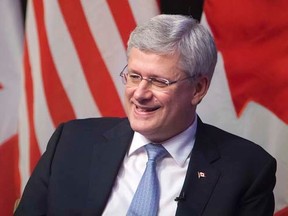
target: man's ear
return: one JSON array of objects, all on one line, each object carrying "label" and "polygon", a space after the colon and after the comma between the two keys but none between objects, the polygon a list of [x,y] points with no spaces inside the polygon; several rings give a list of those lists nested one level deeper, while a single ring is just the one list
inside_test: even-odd
[{"label": "man's ear", "polygon": [[210,79],[207,78],[209,77],[203,76],[202,76],[198,78],[194,81],[194,95],[191,102],[194,106],[198,105],[206,94],[208,90],[210,83]]}]

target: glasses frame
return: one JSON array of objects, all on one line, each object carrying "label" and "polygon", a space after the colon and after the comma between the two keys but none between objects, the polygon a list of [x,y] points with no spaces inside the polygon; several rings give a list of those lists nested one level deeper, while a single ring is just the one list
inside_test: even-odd
[{"label": "glasses frame", "polygon": [[[179,82],[182,81],[189,79],[194,79],[195,77],[195,75],[186,77],[185,78],[173,81],[170,81],[164,78],[154,77],[146,77],[146,78],[139,74],[134,73],[130,73],[132,74],[139,77],[139,83],[135,84],[135,86],[139,85],[142,80],[146,80],[147,82],[153,86],[155,86],[159,88],[165,88],[169,86]],[[122,81],[124,85],[126,85],[128,80],[129,72],[125,72],[125,69],[126,71],[128,65],[126,65],[122,70],[120,73],[120,77],[122,77]],[[156,84],[158,83],[159,85]]]}]

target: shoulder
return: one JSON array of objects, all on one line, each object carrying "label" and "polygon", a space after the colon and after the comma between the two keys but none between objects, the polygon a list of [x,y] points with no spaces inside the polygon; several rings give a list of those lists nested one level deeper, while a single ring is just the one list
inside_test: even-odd
[{"label": "shoulder", "polygon": [[95,118],[79,119],[73,120],[60,124],[60,127],[62,127],[66,130],[75,130],[75,129],[79,130],[83,129],[84,130],[96,130],[100,132],[102,132],[113,128],[119,125],[124,125],[129,126],[129,123],[127,118],[107,117],[102,117],[100,118]]},{"label": "shoulder", "polygon": [[88,119],[83,119],[73,120],[60,124],[51,137],[48,143],[46,150],[47,154],[54,155],[56,151],[58,155],[69,155],[69,154],[74,156],[79,155],[85,155],[93,149],[96,144],[100,146],[108,140],[105,134],[110,133],[112,137],[117,136],[117,133],[130,133],[131,129],[128,120],[125,118],[90,118]]},{"label": "shoulder", "polygon": [[88,143],[93,139],[102,139],[104,134],[110,131],[131,131],[131,127],[127,118],[112,118],[105,117],[101,118],[92,118],[72,120],[67,122],[61,123],[54,132],[49,141],[48,146],[55,146],[56,143],[64,143],[65,145],[73,143],[83,143],[87,142]]},{"label": "shoulder", "polygon": [[270,162],[275,160],[264,148],[257,144],[249,140],[234,134],[230,133],[219,128],[211,125],[200,122],[200,124],[198,128],[200,132],[200,136],[216,148],[217,148],[221,155],[221,157],[232,159],[236,161],[236,159],[250,161],[270,161]]}]

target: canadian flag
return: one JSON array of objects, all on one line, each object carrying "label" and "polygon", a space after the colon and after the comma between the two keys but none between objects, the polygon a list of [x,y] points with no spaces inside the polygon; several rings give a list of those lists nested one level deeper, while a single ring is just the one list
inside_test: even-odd
[{"label": "canadian flag", "polygon": [[219,53],[219,59],[209,92],[200,105],[198,111],[203,120],[233,133],[251,140],[260,145],[277,159],[276,187],[274,191],[276,204],[275,215],[280,216],[288,216],[288,126],[288,15],[286,11],[288,7],[288,1],[283,0],[277,1],[263,0],[259,1],[243,0],[234,1],[220,0],[206,0],[204,6],[205,14],[202,18],[201,22],[210,28],[214,36]]},{"label": "canadian flag", "polygon": [[19,101],[21,81],[22,63],[22,50],[23,28],[23,23],[22,19],[21,6],[18,1],[2,0],[0,2],[0,68],[0,215],[7,216],[12,214],[13,208],[15,201],[20,195],[20,179],[18,163],[19,161],[18,135],[17,131],[18,117]]}]

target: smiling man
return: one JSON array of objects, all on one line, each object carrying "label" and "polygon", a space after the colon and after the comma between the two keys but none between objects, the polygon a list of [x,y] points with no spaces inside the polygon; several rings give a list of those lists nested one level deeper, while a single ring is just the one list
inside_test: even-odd
[{"label": "smiling man", "polygon": [[[192,77],[183,72],[177,66],[179,55],[172,55],[164,56],[153,53],[147,53],[136,48],[131,48],[128,61],[127,72],[123,74],[124,78],[129,82],[126,85],[126,104],[127,114],[132,128],[153,142],[162,142],[180,133],[189,127],[192,123],[195,117],[195,109],[198,102],[204,95],[207,89],[208,81],[200,84],[201,92],[196,92]],[[155,84],[148,80],[142,82],[142,77],[152,77],[156,79]],[[168,83],[173,79],[172,85],[161,84],[161,80]],[[161,86],[157,86],[157,79]],[[133,79],[139,79],[134,81]]]},{"label": "smiling man", "polygon": [[99,118],[73,121],[60,125],[51,138],[45,152],[29,180],[15,215],[141,215],[145,216],[160,215],[247,216],[266,216],[273,215],[274,207],[273,189],[275,184],[276,161],[258,145],[209,125],[202,123],[196,112],[196,108],[208,90],[217,59],[217,54],[213,39],[207,30],[191,17],[176,15],[158,15],[145,24],[139,26],[131,33],[127,48],[128,63],[120,74],[122,81],[125,85],[125,102],[127,118]]}]

